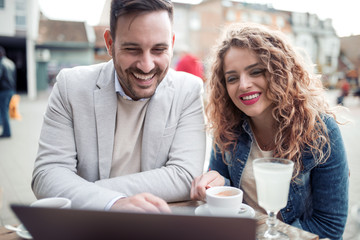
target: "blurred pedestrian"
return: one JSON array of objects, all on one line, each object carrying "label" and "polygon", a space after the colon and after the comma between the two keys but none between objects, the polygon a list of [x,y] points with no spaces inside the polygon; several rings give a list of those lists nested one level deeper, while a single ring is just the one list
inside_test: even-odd
[{"label": "blurred pedestrian", "polygon": [[355,97],[359,97],[360,99],[360,87],[358,87],[355,91],[354,89],[353,96]]},{"label": "blurred pedestrian", "polygon": [[337,99],[337,104],[342,105],[343,107],[344,103],[344,98],[349,95],[350,90],[350,86],[349,82],[345,79],[340,79],[338,83],[338,85],[341,91],[340,90],[340,95]]},{"label": "blurred pedestrian", "polygon": [[15,65],[10,59],[6,57],[6,52],[4,48],[0,45],[0,113],[1,121],[3,128],[2,136],[0,134],[0,138],[6,138],[11,136],[10,124],[9,119],[9,104],[11,99],[15,92],[16,80],[16,70]]},{"label": "blurred pedestrian", "polygon": [[177,71],[181,71],[185,72],[190,73],[201,78],[205,82],[203,71],[203,65],[200,59],[194,55],[189,52],[187,48],[183,48],[182,50],[181,48],[181,53],[180,58],[176,65],[175,70]]},{"label": "blurred pedestrian", "polygon": [[11,99],[10,101],[9,108],[9,115],[11,119],[17,120],[21,120],[22,118],[22,117],[19,111],[19,106],[20,100],[21,98],[19,94],[14,94]]}]

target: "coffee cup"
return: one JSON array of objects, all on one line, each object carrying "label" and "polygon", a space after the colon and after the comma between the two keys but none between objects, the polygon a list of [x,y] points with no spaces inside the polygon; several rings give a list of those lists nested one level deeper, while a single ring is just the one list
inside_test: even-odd
[{"label": "coffee cup", "polygon": [[56,208],[71,208],[71,200],[66,198],[58,197],[52,197],[50,198],[45,198],[37,200],[30,205],[33,207],[39,207]]},{"label": "coffee cup", "polygon": [[212,187],[206,190],[206,199],[207,205],[209,210],[212,215],[234,215],[238,213],[241,207],[243,199],[243,192],[241,189],[229,186],[215,186],[217,187]]}]

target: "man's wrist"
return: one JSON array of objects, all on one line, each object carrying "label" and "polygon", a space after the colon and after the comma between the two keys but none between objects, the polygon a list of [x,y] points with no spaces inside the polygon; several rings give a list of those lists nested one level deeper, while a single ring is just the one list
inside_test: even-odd
[{"label": "man's wrist", "polygon": [[122,198],[126,198],[128,196],[124,195],[119,195],[119,196],[113,199],[106,205],[104,210],[108,211],[109,210],[110,210],[112,206],[113,206],[116,201]]}]

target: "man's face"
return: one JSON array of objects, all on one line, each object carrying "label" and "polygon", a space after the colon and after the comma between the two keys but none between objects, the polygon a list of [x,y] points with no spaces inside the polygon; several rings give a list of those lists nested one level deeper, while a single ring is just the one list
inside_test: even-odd
[{"label": "man's face", "polygon": [[155,12],[125,15],[118,18],[117,23],[116,34],[115,40],[112,39],[109,30],[104,35],[109,54],[113,57],[114,64],[120,83],[126,94],[134,100],[151,97],[155,92],[156,88],[165,76],[170,66],[173,51],[174,37],[172,30],[171,22],[166,11],[155,11]]}]

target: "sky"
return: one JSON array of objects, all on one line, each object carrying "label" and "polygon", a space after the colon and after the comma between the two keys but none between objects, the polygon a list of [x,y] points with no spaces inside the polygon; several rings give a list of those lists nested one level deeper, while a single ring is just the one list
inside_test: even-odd
[{"label": "sky", "polygon": [[[330,18],[337,33],[341,37],[353,35],[360,35],[360,15],[359,11],[360,7],[360,1],[356,0],[244,0],[240,2],[271,4],[275,9],[299,12],[303,12],[316,13],[321,20]],[[96,25],[99,21],[105,0],[38,0],[40,9],[45,15],[51,19],[77,21],[85,21],[90,25]],[[200,0],[173,0],[173,2],[185,2],[194,4],[202,1]]]}]

